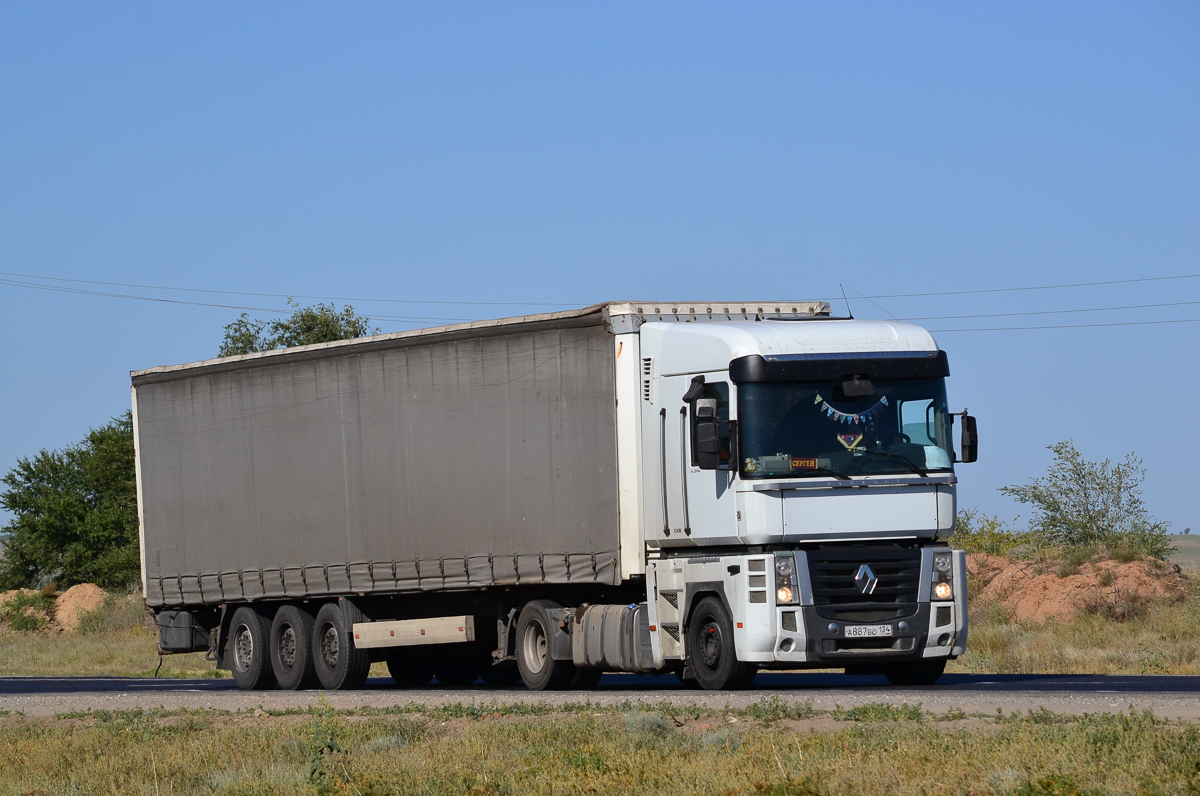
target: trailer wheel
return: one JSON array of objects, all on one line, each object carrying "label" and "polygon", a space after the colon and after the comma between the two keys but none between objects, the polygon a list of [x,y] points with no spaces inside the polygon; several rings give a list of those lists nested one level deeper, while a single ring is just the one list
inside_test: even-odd
[{"label": "trailer wheel", "polygon": [[698,683],[706,690],[729,690],[747,687],[754,678],[757,668],[737,660],[732,621],[727,610],[719,598],[710,596],[700,600],[693,612],[689,623],[687,653]]},{"label": "trailer wheel", "polygon": [[[317,613],[312,640],[312,650],[316,674],[321,686],[327,690],[347,690],[360,688],[364,685],[370,669],[369,653],[354,646],[351,629],[352,623],[339,603],[325,603]],[[361,619],[359,612],[350,606],[355,619]]]},{"label": "trailer wheel", "polygon": [[535,600],[526,604],[521,612],[516,628],[516,658],[521,677],[528,689],[536,691],[559,689],[569,686],[574,673],[574,665],[569,661],[554,660],[551,653],[551,635],[554,629],[549,611],[561,607],[555,603],[543,600]]},{"label": "trailer wheel", "polygon": [[894,685],[905,686],[932,685],[938,681],[944,672],[947,660],[943,658],[931,659],[913,663],[897,664],[885,668],[883,672],[888,681]]},{"label": "trailer wheel", "polygon": [[236,610],[231,622],[227,653],[233,678],[241,690],[264,690],[274,687],[276,680],[269,660],[270,634],[271,624],[268,619],[249,606],[242,606]]},{"label": "trailer wheel", "polygon": [[386,660],[386,663],[389,673],[398,686],[405,688],[414,688],[428,685],[433,677],[433,670],[423,656],[403,653],[391,653]]},{"label": "trailer wheel", "polygon": [[290,690],[313,688],[317,682],[312,650],[314,619],[308,612],[296,605],[284,605],[277,611],[271,626],[270,637],[270,649],[271,667],[281,687]]}]

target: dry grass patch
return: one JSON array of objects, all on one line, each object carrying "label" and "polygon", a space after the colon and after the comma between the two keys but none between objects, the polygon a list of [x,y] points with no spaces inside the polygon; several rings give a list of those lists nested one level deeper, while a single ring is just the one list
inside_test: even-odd
[{"label": "dry grass patch", "polygon": [[966,654],[951,664],[947,671],[979,673],[1137,674],[1200,674],[1200,582],[1190,579],[1181,597],[1148,597],[1136,593],[1102,590],[1083,602],[1082,610],[1070,619],[1018,620],[1003,601],[976,600],[973,604]]},{"label": "dry grass patch", "polygon": [[461,706],[404,713],[343,713],[321,708],[287,716],[218,713],[205,711],[89,713],[44,720],[19,718],[0,723],[0,794],[85,793],[234,794],[562,794],[591,793],[748,795],[752,794],[1083,793],[1187,793],[1200,787],[1200,732],[1195,725],[1160,721],[1145,713],[1074,717],[1045,713],[950,722],[930,721],[926,714],[901,715],[887,706],[870,706],[860,715],[835,718],[831,729],[793,729],[788,722],[762,721],[748,711],[704,713],[683,717],[641,706],[631,709],[511,714],[498,705],[480,717],[462,716]]},{"label": "dry grass patch", "polygon": [[[147,615],[139,595],[108,594],[96,610],[82,612],[77,621],[79,628],[76,632],[20,631],[7,626],[0,628],[0,676],[78,675],[83,676],[147,676],[153,674],[159,663],[156,631],[147,625]],[[211,662],[205,661],[203,652],[184,655],[164,656],[160,677],[226,677],[226,672],[217,672]]]}]

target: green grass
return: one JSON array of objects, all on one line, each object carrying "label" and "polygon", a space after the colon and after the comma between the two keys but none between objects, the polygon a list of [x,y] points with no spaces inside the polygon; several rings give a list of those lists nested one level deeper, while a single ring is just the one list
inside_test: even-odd
[{"label": "green grass", "polygon": [[96,793],[213,794],[706,794],[969,794],[1195,793],[1200,787],[1200,729],[1195,724],[1166,722],[1144,713],[1066,717],[1042,711],[1021,716],[965,717],[933,722],[925,712],[870,705],[813,719],[761,720],[753,710],[704,712],[682,717],[643,706],[569,711],[546,705],[538,716],[493,705],[489,712],[470,718],[453,709],[335,711],[324,707],[278,715],[187,710],[80,713],[48,719],[0,718],[0,794]]}]

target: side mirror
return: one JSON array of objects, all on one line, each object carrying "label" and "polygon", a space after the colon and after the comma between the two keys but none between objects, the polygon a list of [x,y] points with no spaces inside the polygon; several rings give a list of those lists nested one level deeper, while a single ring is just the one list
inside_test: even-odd
[{"label": "side mirror", "polygon": [[695,410],[697,421],[695,428],[694,448],[697,465],[701,470],[715,470],[719,468],[720,462],[721,443],[719,433],[719,423],[717,417],[717,400],[713,398],[700,398],[695,401]]},{"label": "side mirror", "polygon": [[959,462],[968,463],[977,461],[978,449],[978,443],[976,419],[964,412],[962,416],[962,423]]}]

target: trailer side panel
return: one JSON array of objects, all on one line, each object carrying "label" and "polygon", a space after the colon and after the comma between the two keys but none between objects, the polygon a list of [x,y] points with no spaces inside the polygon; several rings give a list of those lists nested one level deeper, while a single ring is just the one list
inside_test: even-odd
[{"label": "trailer side panel", "polygon": [[199,368],[139,384],[135,378],[147,602],[152,606],[180,606],[316,595],[468,588],[502,584],[620,582],[613,341],[601,325],[531,330],[518,327],[500,334],[441,342],[398,341],[395,347],[346,345],[310,359],[259,360],[239,369]]}]

